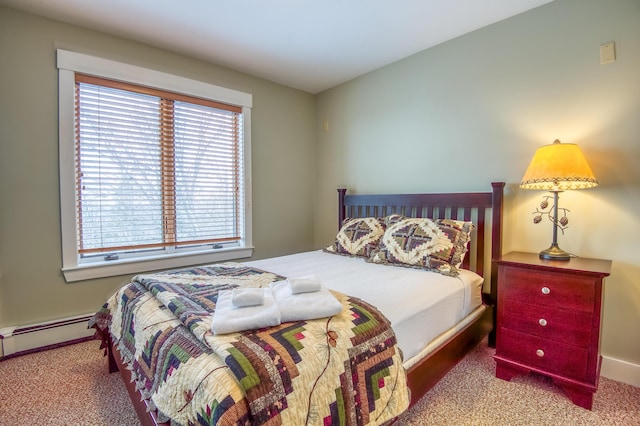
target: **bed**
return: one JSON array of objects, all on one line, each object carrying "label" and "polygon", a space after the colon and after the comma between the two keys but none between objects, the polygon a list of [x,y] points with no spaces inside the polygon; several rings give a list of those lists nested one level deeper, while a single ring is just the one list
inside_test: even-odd
[{"label": "bed", "polygon": [[[502,206],[504,182],[494,182],[489,192],[383,195],[347,194],[345,189],[338,189],[338,230],[342,231],[349,220],[384,220],[386,229],[401,220],[428,218],[445,222],[473,223],[469,241],[461,241],[469,250],[461,255],[459,268],[443,269],[448,263],[433,263],[438,272],[426,272],[421,268],[408,268],[390,261],[393,257],[388,253],[372,263],[370,254],[356,256],[327,249],[224,266],[195,268],[188,274],[215,269],[243,281],[248,273],[265,281],[258,286],[272,285],[293,276],[312,274],[331,290],[345,307],[340,315],[335,315],[333,326],[343,319],[347,323],[365,312],[377,312],[376,305],[386,305],[377,324],[388,327],[365,333],[377,339],[374,344],[360,342],[346,351],[359,356],[334,362],[354,369],[342,374],[339,387],[350,389],[343,395],[334,395],[319,411],[308,396],[306,413],[301,424],[382,424],[390,421],[409,405],[414,404],[489,333],[489,345],[494,343],[496,274],[491,260],[501,255]],[[202,342],[226,355],[237,348],[237,341],[203,331],[204,315],[197,315],[185,308],[188,302],[173,299],[176,291],[172,283],[179,278],[184,281],[185,271],[181,270],[136,278],[137,292],[119,290],[118,298],[142,300],[134,309],[118,312],[124,319],[111,329],[112,313],[108,309],[98,313],[92,323],[106,348],[110,372],[120,371],[141,423],[145,425],[171,424],[169,419],[150,398],[150,390],[154,385],[141,379],[146,372],[132,365],[131,355],[136,351],[149,360],[163,357],[162,368],[165,379],[178,369],[169,365],[181,356],[153,352],[147,344],[163,334],[162,328],[157,330],[140,343],[128,330],[148,316],[154,327],[170,320],[157,316],[169,311],[185,321],[179,326],[199,336],[201,342],[188,336],[196,347]],[[261,389],[262,394],[243,405],[234,400],[224,410],[243,412],[215,418],[217,424],[253,423],[256,405],[263,409],[261,424],[293,424],[293,398],[269,402],[271,406],[264,408],[264,401],[279,393],[272,389]],[[375,373],[363,373],[367,380],[376,383],[375,389],[363,389],[361,395],[344,383],[345,376],[355,376],[371,358],[359,348],[366,346],[384,368],[366,366]],[[200,392],[154,389],[154,401],[180,400],[181,409],[203,397]],[[324,318],[303,323],[309,333],[316,328],[330,350],[341,345],[343,333],[330,331]],[[359,289],[358,282],[364,280],[396,283],[392,295],[400,297],[406,287],[405,301],[393,299],[382,290]],[[430,312],[408,305],[420,298],[435,300]],[[437,278],[428,291],[418,283],[426,273]],[[208,404],[196,422],[207,423],[213,418]],[[324,382],[328,370],[328,360],[322,371],[323,379],[311,377],[311,388]],[[446,296],[430,297],[436,286],[445,289]],[[221,363],[215,370],[234,370],[233,365]],[[277,368],[288,373],[295,363],[282,362],[287,366]],[[150,294],[163,301],[166,305],[150,308],[156,301]],[[214,408],[220,411],[225,402],[219,397]],[[268,342],[275,342],[266,330],[261,336]],[[198,386],[213,379],[207,376],[200,379]],[[239,383],[248,380],[237,373],[235,377]],[[313,344],[321,353],[325,345]],[[315,342],[306,334],[305,344]],[[397,382],[407,383],[408,389],[401,388]],[[261,358],[260,368],[269,363]],[[171,379],[177,381],[181,374],[174,374]],[[413,334],[417,330],[427,331],[421,335]],[[453,305],[460,306],[457,310],[448,310]],[[349,415],[337,414],[341,409]],[[294,332],[287,331],[290,340]],[[367,403],[371,409],[361,409]],[[245,353],[243,360],[252,357]],[[279,330],[285,325],[270,329]],[[305,375],[306,370],[295,374]],[[281,360],[281,354],[273,358]]]}]

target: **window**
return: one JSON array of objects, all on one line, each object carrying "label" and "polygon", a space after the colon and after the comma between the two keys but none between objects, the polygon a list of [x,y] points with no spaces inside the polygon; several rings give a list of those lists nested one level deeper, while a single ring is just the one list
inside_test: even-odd
[{"label": "window", "polygon": [[135,67],[64,51],[58,51],[58,65],[60,71],[60,153],[63,254],[63,271],[68,281],[251,256],[249,186],[247,121],[250,116],[250,95],[148,70],[142,73]]}]

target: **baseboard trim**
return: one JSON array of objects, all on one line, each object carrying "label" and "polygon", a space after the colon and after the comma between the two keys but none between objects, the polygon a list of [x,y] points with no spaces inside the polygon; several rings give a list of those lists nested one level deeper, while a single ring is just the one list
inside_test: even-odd
[{"label": "baseboard trim", "polygon": [[603,356],[601,368],[601,376],[609,379],[628,384],[636,387],[640,387],[640,365],[635,364],[625,361],[606,356]]},{"label": "baseboard trim", "polygon": [[88,329],[88,321],[94,314],[90,314],[25,326],[9,327],[0,329],[0,359],[6,358],[56,347],[90,339],[94,333],[94,329]]}]

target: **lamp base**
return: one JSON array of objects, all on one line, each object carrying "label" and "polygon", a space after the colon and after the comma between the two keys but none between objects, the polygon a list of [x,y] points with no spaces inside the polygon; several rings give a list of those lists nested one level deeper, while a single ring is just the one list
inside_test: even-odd
[{"label": "lamp base", "polygon": [[553,260],[566,261],[570,260],[571,256],[570,254],[559,248],[557,244],[552,244],[549,248],[540,252],[539,255],[540,259]]}]

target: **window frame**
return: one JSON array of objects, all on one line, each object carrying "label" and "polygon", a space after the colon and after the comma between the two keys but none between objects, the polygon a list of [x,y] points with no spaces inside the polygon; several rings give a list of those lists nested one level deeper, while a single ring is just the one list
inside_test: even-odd
[{"label": "window frame", "polygon": [[[253,252],[251,202],[251,119],[252,95],[242,92],[150,69],[84,54],[57,49],[57,65],[59,72],[59,153],[61,230],[62,246],[62,271],[66,281],[71,282],[162,269],[251,257]],[[198,250],[193,252],[182,250],[172,253],[155,254],[150,256],[84,263],[79,262],[77,234],[75,159],[75,72],[173,92],[237,106],[242,108],[243,119],[244,215],[243,219],[244,229],[243,236],[237,247],[225,247],[206,251]]]}]

